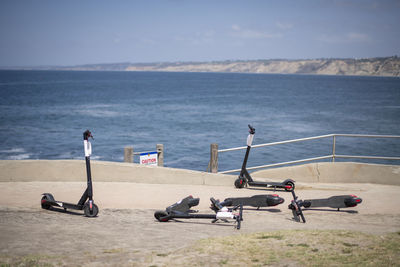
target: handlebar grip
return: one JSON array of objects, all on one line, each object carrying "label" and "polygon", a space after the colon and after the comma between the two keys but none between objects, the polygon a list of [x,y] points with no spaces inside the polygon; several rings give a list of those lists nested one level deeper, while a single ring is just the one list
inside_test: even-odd
[{"label": "handlebar grip", "polygon": [[249,123],[248,125],[249,129],[249,133],[251,134],[255,134],[255,128],[253,128]]},{"label": "handlebar grip", "polygon": [[88,140],[90,138],[94,139],[93,136],[89,130],[86,130],[83,134],[83,138],[84,140]]}]

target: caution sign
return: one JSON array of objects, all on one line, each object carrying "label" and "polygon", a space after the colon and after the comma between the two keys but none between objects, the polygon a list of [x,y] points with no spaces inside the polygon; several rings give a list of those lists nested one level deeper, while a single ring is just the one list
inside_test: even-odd
[{"label": "caution sign", "polygon": [[140,156],[140,164],[147,165],[153,165],[157,166],[158,164],[157,155],[158,155],[157,151],[153,152],[149,152],[141,153]]}]

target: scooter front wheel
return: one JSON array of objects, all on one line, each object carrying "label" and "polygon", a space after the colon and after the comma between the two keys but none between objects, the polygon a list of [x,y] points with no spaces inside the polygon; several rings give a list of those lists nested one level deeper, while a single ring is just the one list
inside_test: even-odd
[{"label": "scooter front wheel", "polygon": [[49,199],[48,198],[45,194],[41,199],[41,207],[44,209],[50,209],[51,207],[51,205],[50,205],[45,202]]},{"label": "scooter front wheel", "polygon": [[235,180],[234,184],[236,188],[243,188],[245,186],[246,182],[243,178],[239,178]]},{"label": "scooter front wheel", "polygon": [[92,210],[90,210],[90,206],[88,202],[87,202],[84,207],[84,212],[85,216],[90,217],[96,217],[98,213],[99,210],[97,205],[93,203],[92,206]]},{"label": "scooter front wheel", "polygon": [[285,187],[285,191],[288,191],[289,192],[294,190],[295,188],[295,184],[293,182],[289,181],[285,183],[285,186],[291,186],[289,187],[291,188],[287,188]]},{"label": "scooter front wheel", "polygon": [[167,222],[169,220],[168,213],[165,211],[163,211],[159,210],[154,213],[154,217],[160,222]]}]

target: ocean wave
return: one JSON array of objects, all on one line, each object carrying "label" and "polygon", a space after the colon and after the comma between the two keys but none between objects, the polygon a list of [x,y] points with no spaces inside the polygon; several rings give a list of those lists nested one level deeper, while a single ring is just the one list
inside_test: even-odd
[{"label": "ocean wave", "polygon": [[0,153],[22,153],[26,152],[24,148],[10,148],[12,149],[0,150]]},{"label": "ocean wave", "polygon": [[31,155],[32,154],[26,153],[23,154],[13,155],[7,157],[8,160],[20,160],[29,159]]}]

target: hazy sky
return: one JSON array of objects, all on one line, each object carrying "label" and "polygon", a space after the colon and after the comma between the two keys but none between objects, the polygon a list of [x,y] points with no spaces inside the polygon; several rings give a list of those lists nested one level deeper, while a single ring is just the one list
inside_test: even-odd
[{"label": "hazy sky", "polygon": [[400,0],[295,0],[291,1],[279,0],[142,0],[108,0],[0,0],[0,66],[67,65],[74,65],[92,63],[189,61],[202,61],[246,59],[274,59],[278,58],[293,59],[326,58],[336,57],[345,58],[379,57],[400,55]]}]

